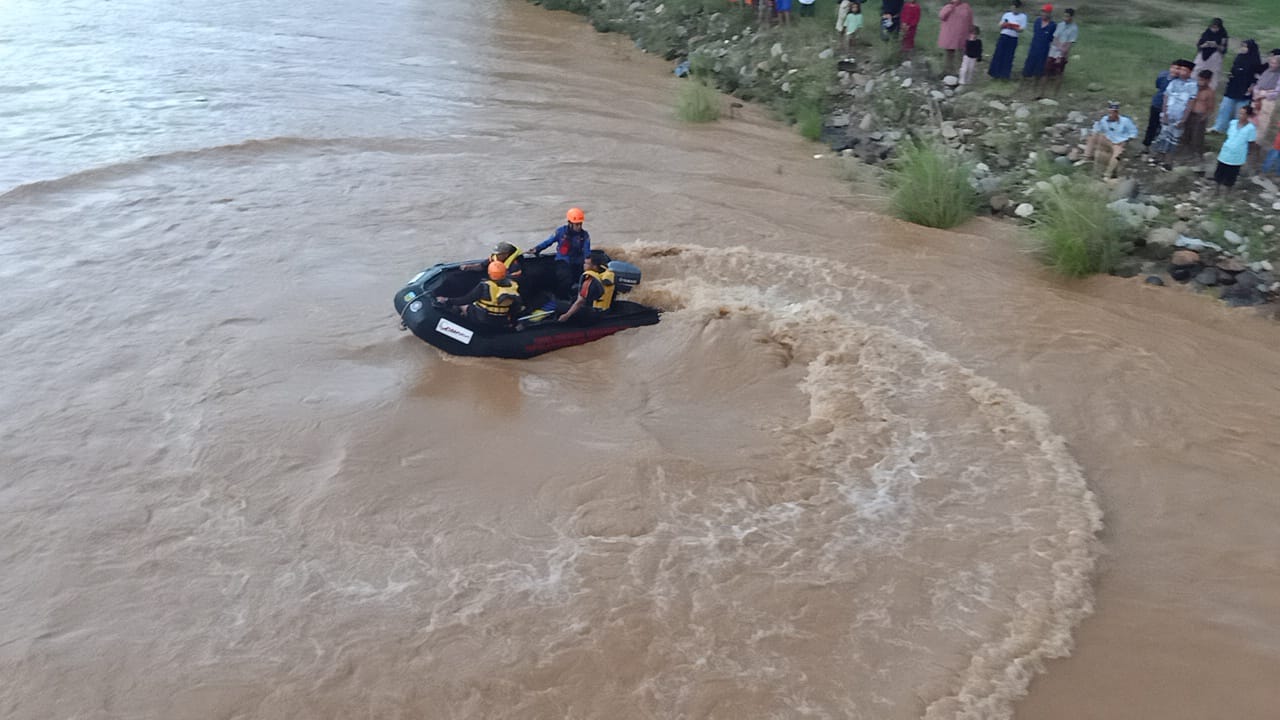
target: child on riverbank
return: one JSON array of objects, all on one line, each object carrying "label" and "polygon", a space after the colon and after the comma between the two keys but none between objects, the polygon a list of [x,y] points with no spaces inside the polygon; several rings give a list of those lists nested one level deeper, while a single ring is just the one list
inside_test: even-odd
[{"label": "child on riverbank", "polygon": [[959,73],[959,85],[967,85],[972,83],[976,63],[982,60],[983,47],[982,42],[979,38],[980,28],[975,24],[970,30],[968,39],[965,44],[964,54]]},{"label": "child on riverbank", "polygon": [[907,0],[903,5],[900,17],[901,27],[901,51],[905,54],[910,54],[914,52],[916,31],[920,22],[922,13],[921,6],[914,0]]},{"label": "child on riverbank", "polygon": [[842,42],[842,46],[846,51],[850,49],[853,43],[857,31],[863,27],[863,16],[860,2],[849,0],[849,6],[845,15],[844,20]]}]

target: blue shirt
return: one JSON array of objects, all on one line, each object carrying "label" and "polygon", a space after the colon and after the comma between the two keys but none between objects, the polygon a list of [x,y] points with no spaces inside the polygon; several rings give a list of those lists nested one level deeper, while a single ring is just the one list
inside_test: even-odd
[{"label": "blue shirt", "polygon": [[1111,143],[1121,143],[1135,138],[1138,134],[1137,127],[1129,117],[1121,115],[1117,121],[1112,121],[1106,115],[1093,124],[1093,131],[1102,133]]},{"label": "blue shirt", "polygon": [[1240,166],[1246,163],[1249,143],[1256,140],[1256,127],[1252,122],[1246,123],[1243,127],[1239,126],[1239,119],[1232,119],[1228,127],[1227,136],[1218,155],[1218,161],[1226,165]]},{"label": "blue shirt", "polygon": [[1164,92],[1171,78],[1171,74],[1169,70],[1164,70],[1158,76],[1155,82],[1155,86],[1158,91],[1152,96],[1151,107],[1158,109],[1163,108]]},{"label": "blue shirt", "polygon": [[556,247],[556,261],[580,265],[591,250],[589,233],[584,228],[575,232],[567,224],[559,227],[546,239],[533,248],[535,253],[540,252],[554,243]]}]

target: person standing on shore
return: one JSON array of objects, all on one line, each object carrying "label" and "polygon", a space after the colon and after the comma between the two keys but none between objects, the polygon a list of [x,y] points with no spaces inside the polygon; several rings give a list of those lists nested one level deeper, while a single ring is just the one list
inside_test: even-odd
[{"label": "person standing on shore", "polygon": [[843,47],[847,50],[851,47],[858,31],[863,27],[864,17],[862,12],[861,3],[854,0],[850,0],[848,10],[844,17],[842,40]]},{"label": "person standing on shore", "polygon": [[1216,190],[1219,194],[1225,194],[1236,184],[1241,168],[1248,159],[1249,144],[1257,138],[1256,126],[1252,122],[1253,108],[1246,104],[1238,107],[1236,118],[1228,123],[1227,136],[1218,155],[1218,163],[1214,175]]},{"label": "person standing on shore", "polygon": [[1197,93],[1188,108],[1187,119],[1185,124],[1182,144],[1184,148],[1198,158],[1205,150],[1204,139],[1208,121],[1208,116],[1212,113],[1216,95],[1211,86],[1213,72],[1207,69],[1199,71],[1197,78]]},{"label": "person standing on shore", "polygon": [[1041,14],[1033,24],[1031,39],[1022,71],[1022,78],[1040,78],[1044,73],[1045,65],[1058,24],[1053,21],[1053,5],[1046,4],[1041,7]]},{"label": "person standing on shore", "polygon": [[[1056,96],[1060,88],[1071,48],[1078,39],[1079,33],[1078,24],[1074,21],[1075,9],[1067,8],[1064,12],[1063,20],[1058,24],[1051,42],[1045,64],[1045,69],[1043,77],[1037,79],[1036,88],[1052,88],[1052,93]],[[1040,98],[1044,96],[1037,93]]]},{"label": "person standing on shore", "polygon": [[1173,66],[1177,70],[1166,87],[1161,115],[1161,129],[1151,148],[1165,168],[1169,170],[1168,156],[1177,149],[1182,136],[1188,109],[1198,90],[1197,85],[1190,77],[1194,63],[1188,60],[1178,59]]},{"label": "person standing on shore", "polygon": [[1144,149],[1148,150],[1160,130],[1160,119],[1163,107],[1165,89],[1173,76],[1177,73],[1177,69],[1172,65],[1167,70],[1160,72],[1154,83],[1157,91],[1152,97],[1149,112],[1148,122],[1143,140]]},{"label": "person standing on shore", "polygon": [[790,23],[792,0],[774,0],[775,10],[779,25],[789,25]]},{"label": "person standing on shore", "polygon": [[965,44],[964,55],[959,72],[959,85],[972,84],[976,63],[981,61],[983,52],[983,44],[979,38],[980,28],[976,25],[972,25],[969,36]]},{"label": "person standing on shore", "polygon": [[1256,42],[1251,39],[1243,41],[1233,62],[1219,109],[1216,122],[1211,131],[1221,133],[1227,131],[1229,123],[1235,116],[1240,106],[1250,104],[1252,100],[1251,90],[1262,64]]},{"label": "person standing on shore", "polygon": [[1201,70],[1210,70],[1213,74],[1210,88],[1216,92],[1218,80],[1222,73],[1223,57],[1228,48],[1229,37],[1221,18],[1213,18],[1208,27],[1202,34],[1198,41],[1193,74],[1198,77]]},{"label": "person standing on shore", "polygon": [[880,34],[882,41],[888,41],[891,37],[896,38],[900,35],[900,20],[904,0],[881,0],[881,11]]},{"label": "person standing on shore", "polygon": [[1104,152],[1108,157],[1107,165],[1103,174],[1104,178],[1112,177],[1116,172],[1120,158],[1127,143],[1138,135],[1137,128],[1131,118],[1120,114],[1120,103],[1113,101],[1108,104],[1108,112],[1094,124],[1086,145],[1084,160],[1095,160],[1095,166],[1102,162]]},{"label": "person standing on shore", "polygon": [[1021,12],[1022,0],[1011,0],[1010,10],[1004,13],[1000,20],[1000,33],[991,60],[988,71],[989,76],[995,79],[1011,80],[1014,57],[1018,43],[1019,34],[1026,27],[1027,19],[1026,14]]},{"label": "person standing on shore", "polygon": [[967,0],[948,0],[939,10],[940,27],[937,46],[945,51],[944,75],[956,72],[960,55],[964,54],[966,43],[973,25],[973,10]]},{"label": "person standing on shore", "polygon": [[1280,127],[1271,128],[1276,131],[1276,136],[1271,149],[1266,156],[1261,169],[1262,174],[1273,174],[1280,175]]},{"label": "person standing on shore", "polygon": [[799,0],[799,15],[802,17],[815,17],[815,4],[816,0]]},{"label": "person standing on shore", "polygon": [[1277,100],[1280,95],[1280,49],[1273,49],[1267,59],[1266,69],[1259,76],[1254,86],[1252,94],[1255,112],[1254,122],[1258,129],[1258,143],[1263,146],[1266,142]]},{"label": "person standing on shore", "polygon": [[910,54],[914,52],[916,34],[921,17],[921,7],[916,0],[907,0],[903,5],[900,17],[902,28],[901,51],[905,54]]}]

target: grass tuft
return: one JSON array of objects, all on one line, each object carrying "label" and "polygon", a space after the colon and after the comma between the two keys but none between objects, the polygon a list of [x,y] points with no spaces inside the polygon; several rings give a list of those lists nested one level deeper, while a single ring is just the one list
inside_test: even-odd
[{"label": "grass tuft", "polygon": [[676,106],[676,115],[683,121],[697,123],[711,122],[717,120],[720,116],[721,106],[719,93],[701,80],[693,79],[681,83]]},{"label": "grass tuft", "polygon": [[1119,217],[1107,207],[1107,195],[1104,187],[1096,183],[1073,182],[1046,193],[1041,213],[1035,227],[1036,248],[1043,262],[1061,274],[1070,277],[1081,277],[1113,271],[1132,249],[1128,236],[1129,231]]},{"label": "grass tuft", "polygon": [[954,152],[930,143],[917,142],[898,145],[899,155],[891,171],[890,182],[892,188],[891,207],[897,216],[912,223],[938,228],[954,227],[973,216],[977,205],[977,195],[969,183],[969,169],[966,163]]}]

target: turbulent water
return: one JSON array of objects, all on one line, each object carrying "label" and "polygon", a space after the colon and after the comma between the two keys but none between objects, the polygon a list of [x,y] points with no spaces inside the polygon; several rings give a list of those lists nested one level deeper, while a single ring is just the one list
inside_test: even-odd
[{"label": "turbulent water", "polygon": [[[966,338],[965,315],[990,315],[981,303],[942,313],[935,283],[872,266],[868,238],[892,244],[903,229],[859,210],[801,140],[750,115],[703,129],[672,120],[664,68],[574,19],[514,1],[392,0],[341,7],[319,2],[10,1],[0,22],[0,301],[0,714],[7,718],[338,718],[1006,717],[1044,659],[1069,653],[1072,629],[1089,610],[1100,509],[1048,415],[939,348],[936,338]],[[450,358],[397,330],[390,295],[423,265],[543,238],[570,204],[583,205],[595,242],[645,269],[641,298],[667,309],[661,324],[523,362]],[[896,266],[909,275],[947,262],[911,248]]]}]

